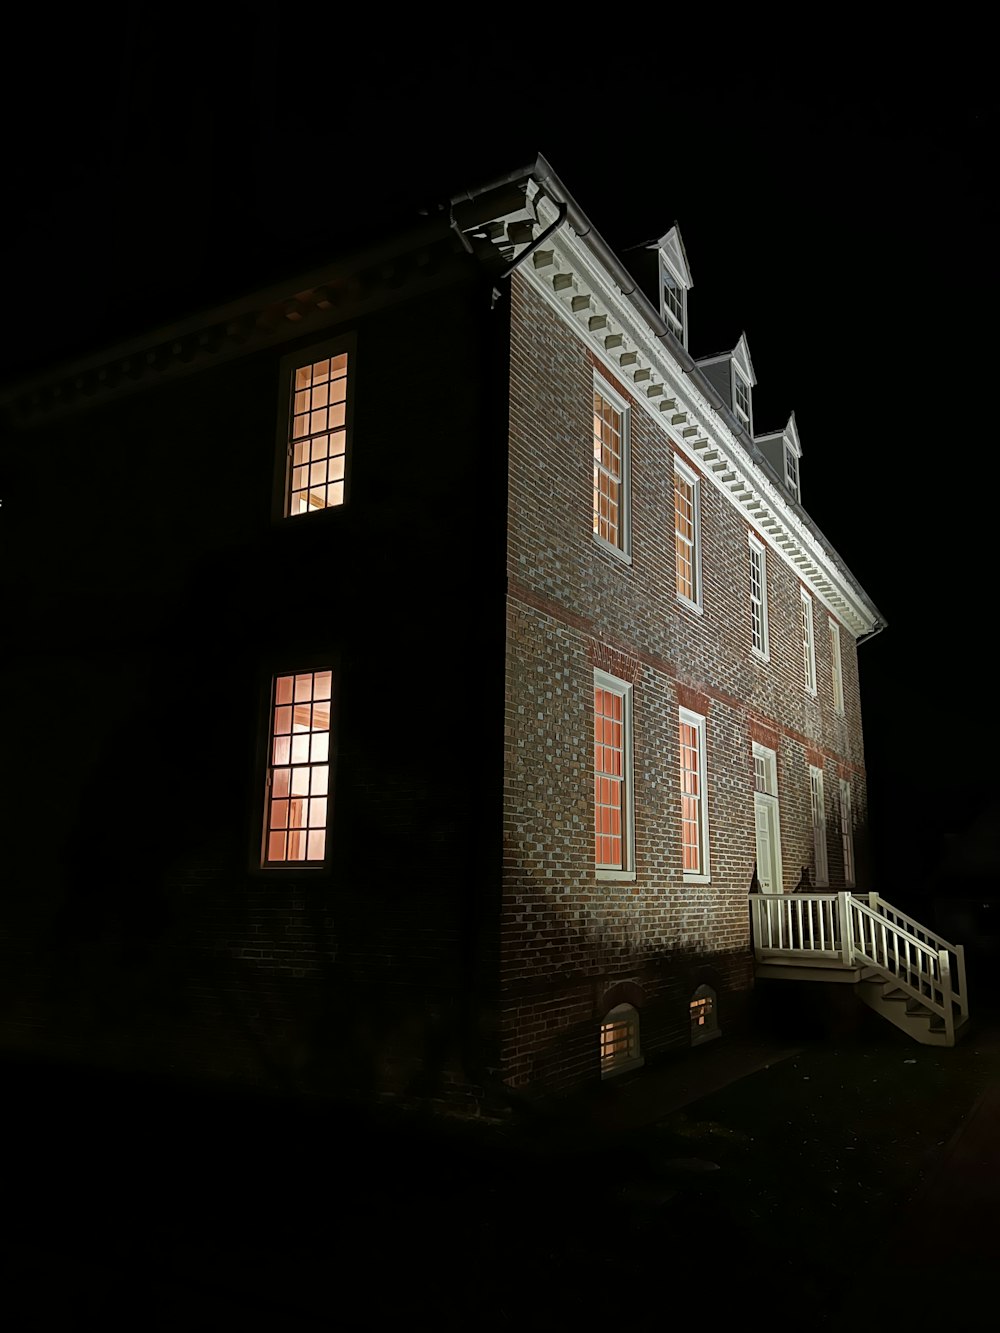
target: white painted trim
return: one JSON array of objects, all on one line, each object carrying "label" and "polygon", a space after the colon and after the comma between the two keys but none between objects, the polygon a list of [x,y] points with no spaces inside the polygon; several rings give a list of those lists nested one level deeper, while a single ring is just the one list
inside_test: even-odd
[{"label": "white painted trim", "polygon": [[711,884],[711,870],[709,810],[707,772],[707,718],[682,706],[678,710],[678,723],[685,723],[695,728],[698,739],[698,766],[700,793],[699,806],[699,831],[703,861],[702,868],[696,872],[683,870],[683,842],[681,847],[682,861],[682,879],[685,884]]},{"label": "white painted trim", "polygon": [[[769,652],[768,601],[767,590],[767,548],[752,532],[748,532],[748,544],[751,554],[751,651],[753,656],[766,663],[770,661]],[[762,648],[758,649],[753,642],[753,631],[752,555],[755,551],[760,557],[760,570],[761,592],[760,602],[762,623],[761,628]]]},{"label": "white painted trim", "polygon": [[700,475],[680,461],[675,452],[673,460],[676,490],[676,479],[678,475],[691,486],[694,523],[694,540],[692,554],[692,568],[695,596],[692,600],[676,590],[676,508],[673,518],[675,569],[675,600],[699,614],[703,614],[703,602],[701,536],[701,479]]},{"label": "white painted trim", "polygon": [[597,533],[593,533],[594,539],[602,547],[627,564],[632,565],[631,540],[632,482],[631,477],[631,406],[596,369],[594,375],[594,390],[609,401],[619,411],[621,422],[622,472],[620,481],[622,501],[620,507],[620,523],[622,535],[622,547],[615,546]]},{"label": "white painted trim", "polygon": [[[801,605],[804,612],[801,627],[802,658],[804,666],[804,681],[806,693],[813,697],[817,697],[816,659],[815,646],[815,624],[813,599],[805,589],[800,588]],[[808,651],[808,667],[806,655]]]},{"label": "white painted trim", "polygon": [[843,670],[840,631],[840,625],[830,616],[828,622],[830,631],[831,643],[832,671],[832,684],[835,712],[840,717],[845,717],[845,703],[843,683]]},{"label": "white painted trim", "polygon": [[824,888],[829,886],[829,867],[826,837],[826,814],[823,769],[810,764],[809,769],[811,823],[813,831],[815,882],[815,888]]},{"label": "white painted trim", "polygon": [[[633,727],[633,685],[613,676],[599,668],[594,668],[592,689],[601,688],[622,696],[623,743],[622,752],[623,775],[622,779],[624,814],[622,831],[623,859],[623,868],[594,866],[597,880],[635,881],[636,877],[635,850],[635,793]],[[593,718],[595,704],[591,694],[590,713]],[[590,768],[592,781],[596,774],[592,760]]]}]

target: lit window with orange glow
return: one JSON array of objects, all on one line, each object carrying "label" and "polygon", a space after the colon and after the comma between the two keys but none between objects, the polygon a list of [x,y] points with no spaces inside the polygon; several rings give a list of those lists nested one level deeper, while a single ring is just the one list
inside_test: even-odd
[{"label": "lit window with orange glow", "polygon": [[594,697],[594,757],[595,865],[598,872],[634,877],[632,861],[633,855],[631,725],[631,686],[601,672],[595,672]]},{"label": "lit window with orange glow", "polygon": [[629,1004],[620,1004],[611,1009],[601,1023],[600,1036],[600,1054],[601,1076],[605,1078],[643,1065],[639,1039],[639,1016],[637,1010]]},{"label": "lit window with orange glow", "polygon": [[679,772],[681,799],[682,867],[685,880],[708,880],[708,843],[705,768],[705,718],[681,708],[679,719]]},{"label": "lit window with orange glow", "polygon": [[593,402],[593,470],[594,490],[593,527],[594,535],[618,552],[627,556],[629,551],[628,441],[628,408],[602,382],[594,387]]},{"label": "lit window with orange glow", "polygon": [[332,671],[330,670],[279,675],[275,678],[271,714],[264,839],[264,865],[322,864],[326,857],[330,764]]},{"label": "lit window with orange glow", "polygon": [[686,470],[675,460],[674,498],[675,502],[675,555],[676,589],[678,597],[695,606],[700,606],[701,598],[700,574],[699,485],[697,478]]},{"label": "lit window with orange glow", "polygon": [[288,456],[289,468],[287,514],[298,515],[343,505],[345,497],[347,445],[348,353],[344,353],[298,366],[293,371],[290,403]]}]

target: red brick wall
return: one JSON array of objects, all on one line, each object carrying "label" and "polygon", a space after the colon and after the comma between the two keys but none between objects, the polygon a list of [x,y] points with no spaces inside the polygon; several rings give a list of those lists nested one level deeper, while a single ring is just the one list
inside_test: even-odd
[{"label": "red brick wall", "polygon": [[[706,478],[701,487],[702,615],[676,600],[673,534],[674,447],[666,431],[636,404],[631,415],[632,564],[625,564],[592,538],[592,356],[572,331],[520,275],[512,284],[502,986],[503,1075],[511,1087],[568,1088],[599,1076],[598,1028],[616,986],[628,981],[638,988],[642,1046],[647,1055],[689,1044],[689,997],[703,981],[717,991],[722,1031],[739,1023],[752,980],[747,896],[755,859],[751,741],[756,738],[777,749],[784,883],[789,891],[813,859],[808,764],[821,756],[825,772],[830,885],[842,883],[836,780],[842,768],[852,776],[855,821],[864,820],[865,790],[855,647],[845,626],[841,633],[846,718],[835,717],[826,608],[814,603],[818,698],[807,695],[803,683],[799,580],[772,548],[767,553],[770,663],[750,654],[748,526],[742,516]],[[593,862],[593,673],[595,666],[634,684],[635,882],[597,879]],[[681,866],[677,707],[690,707],[706,716],[710,884],[684,883]],[[602,368],[618,392],[629,398],[625,385]]]}]

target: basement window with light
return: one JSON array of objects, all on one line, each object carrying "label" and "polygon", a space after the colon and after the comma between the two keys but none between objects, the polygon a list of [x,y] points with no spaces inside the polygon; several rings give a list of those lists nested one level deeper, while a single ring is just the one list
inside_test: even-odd
[{"label": "basement window with light", "polygon": [[267,867],[322,866],[326,860],[329,813],[332,670],[279,674],[273,681],[266,790],[262,866]]},{"label": "basement window with light", "polygon": [[618,1075],[643,1064],[639,1038],[639,1016],[637,1010],[629,1004],[621,1004],[611,1009],[602,1022],[600,1030],[600,1062],[602,1079]]},{"label": "basement window with light", "polygon": [[696,989],[689,1003],[691,1041],[692,1045],[701,1044],[722,1035],[719,1026],[716,991],[707,985],[701,985]]}]

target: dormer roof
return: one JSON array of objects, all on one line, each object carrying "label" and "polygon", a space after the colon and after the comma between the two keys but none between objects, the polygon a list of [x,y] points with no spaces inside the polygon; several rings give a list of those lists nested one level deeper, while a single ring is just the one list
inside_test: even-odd
[{"label": "dormer roof", "polygon": [[780,430],[755,436],[755,442],[759,445],[779,441],[790,449],[796,458],[802,458],[802,451],[794,411],[793,411],[784,427]]},{"label": "dormer roof", "polygon": [[676,222],[667,232],[650,246],[658,250],[664,262],[677,280],[685,289],[690,290],[693,285],[690,267],[678,224]]},{"label": "dormer roof", "polygon": [[746,381],[753,387],[757,383],[750,356],[746,334],[743,331],[732,350],[705,357],[696,358],[696,364],[703,368],[716,366],[728,362],[735,363]]}]

